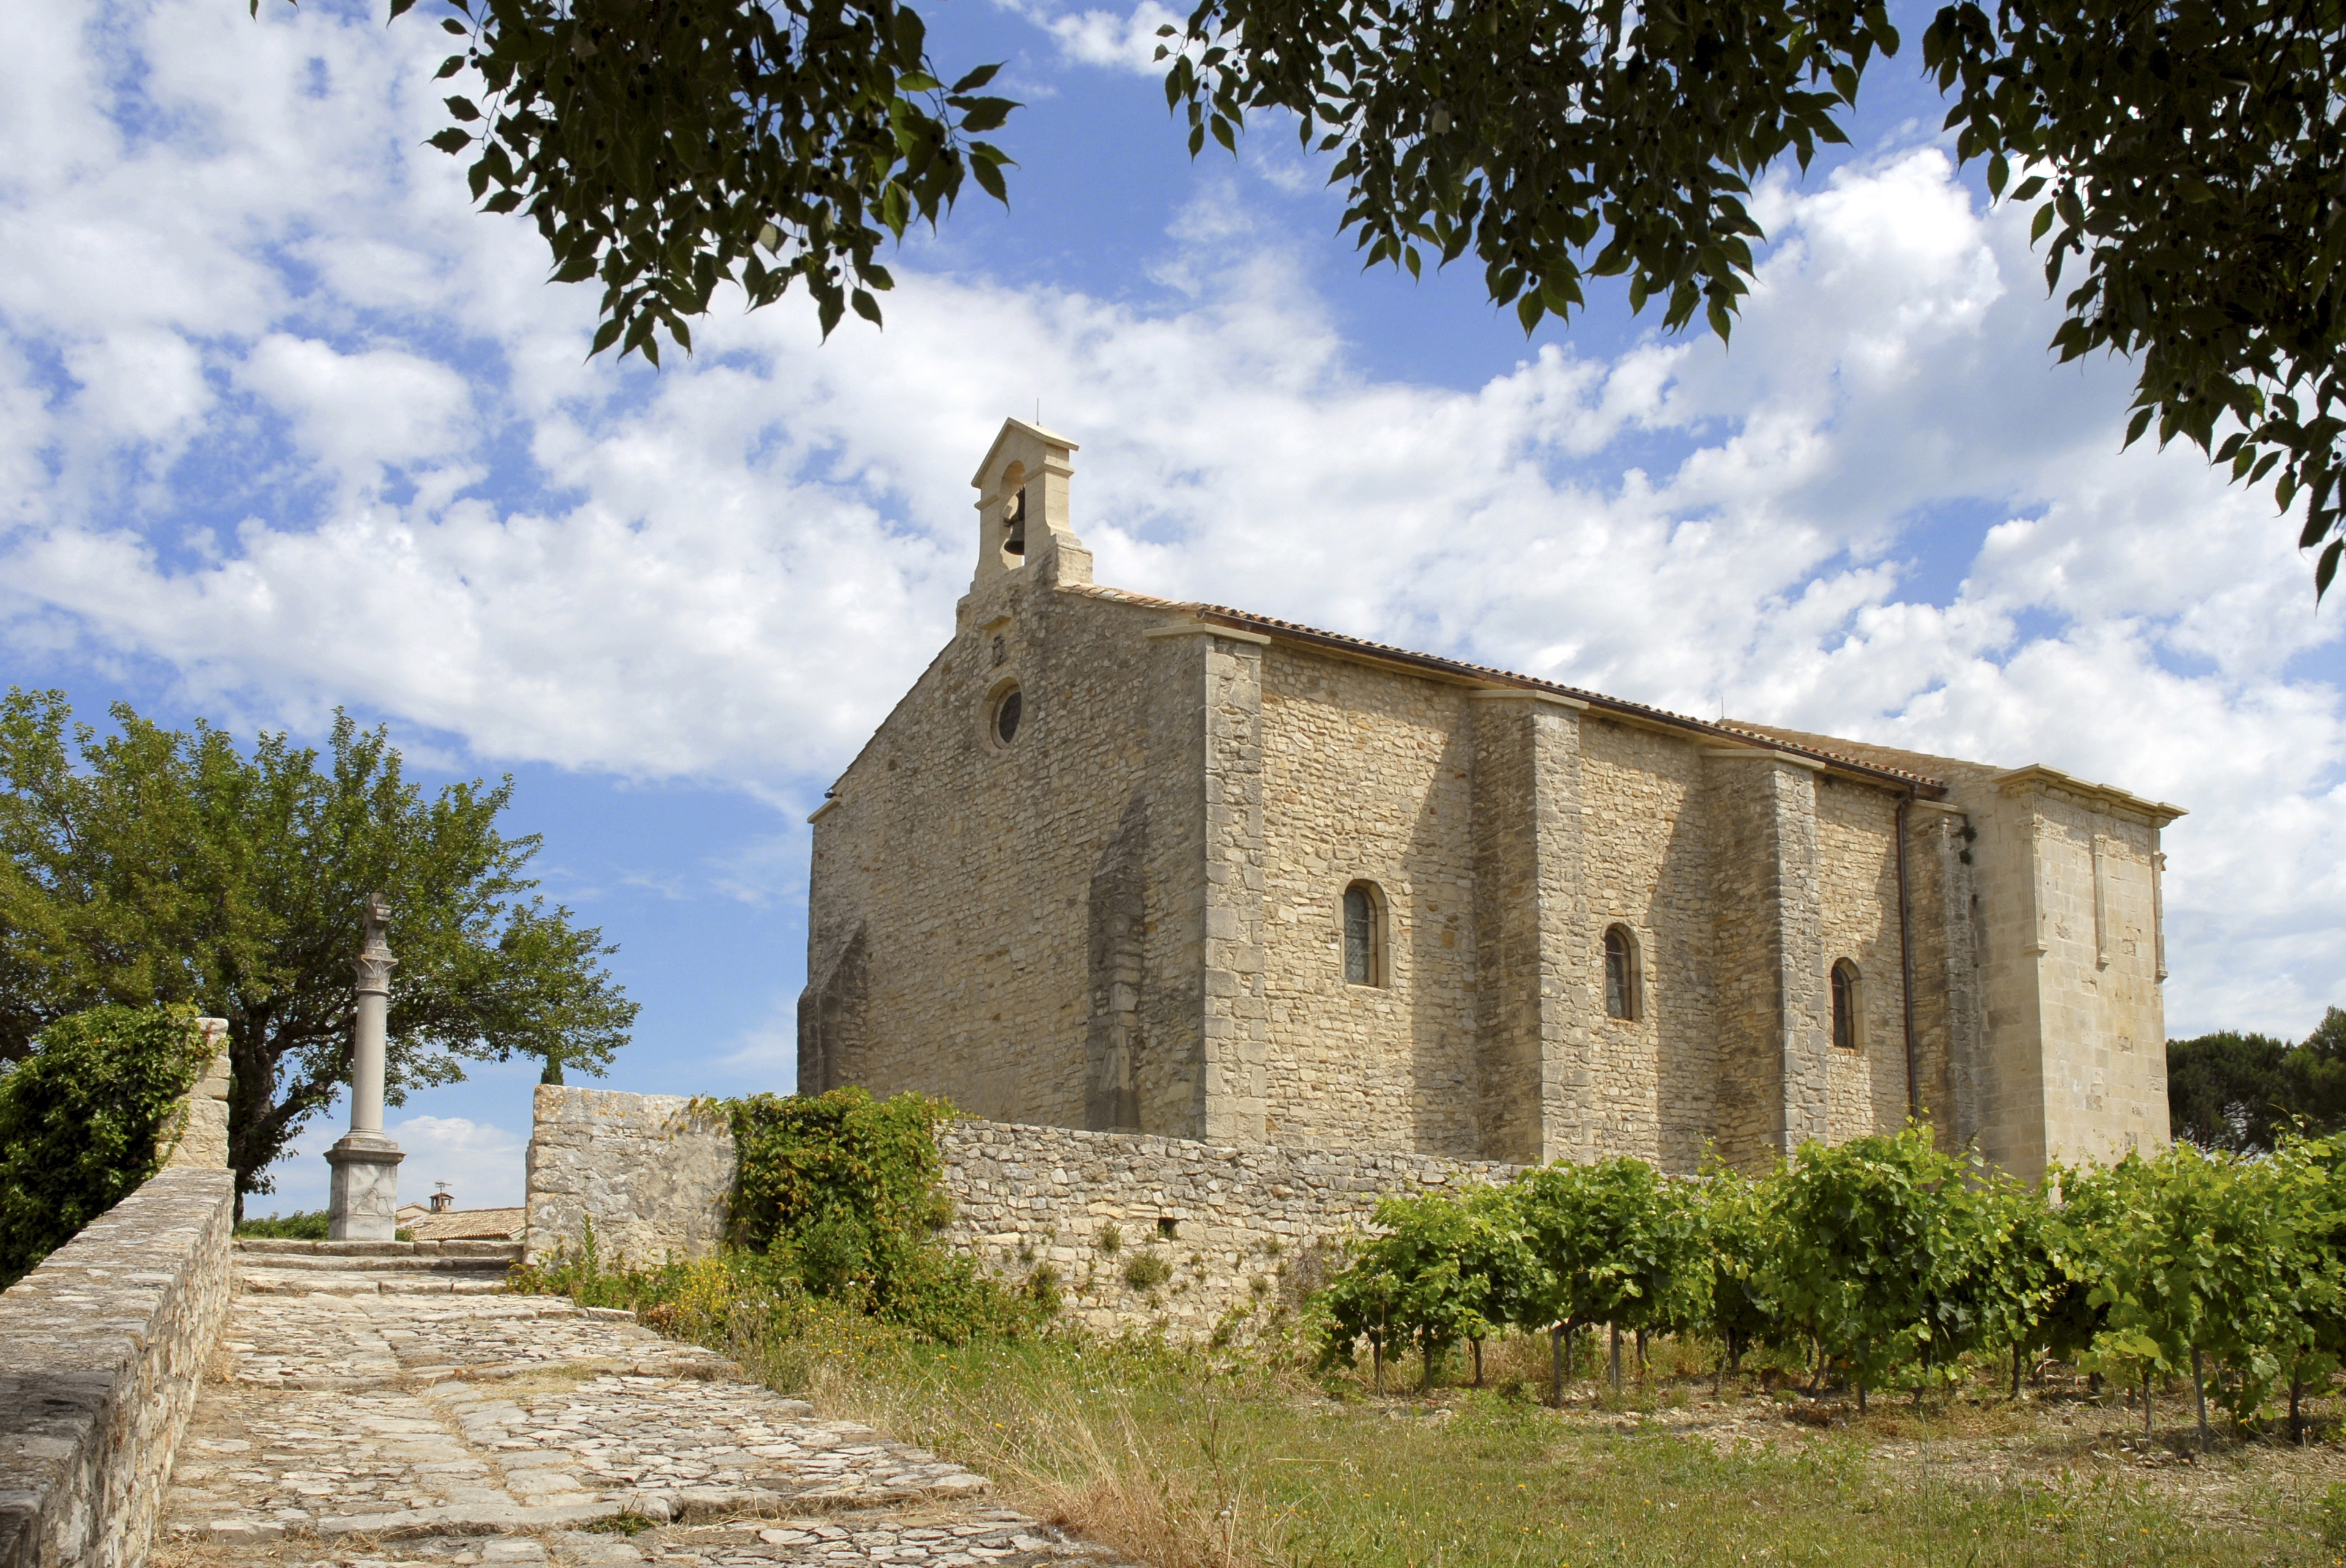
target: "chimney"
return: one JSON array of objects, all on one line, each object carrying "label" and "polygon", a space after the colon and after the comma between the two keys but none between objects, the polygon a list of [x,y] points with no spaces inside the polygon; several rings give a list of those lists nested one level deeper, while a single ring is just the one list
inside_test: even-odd
[{"label": "chimney", "polygon": [[448,1212],[453,1207],[453,1196],[447,1189],[445,1184],[437,1184],[438,1189],[431,1196],[429,1200],[431,1213],[437,1214]]}]

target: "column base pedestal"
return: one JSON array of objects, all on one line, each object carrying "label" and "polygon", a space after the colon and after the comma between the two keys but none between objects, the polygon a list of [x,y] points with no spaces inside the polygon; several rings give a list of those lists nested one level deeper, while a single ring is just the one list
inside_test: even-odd
[{"label": "column base pedestal", "polygon": [[405,1156],[395,1144],[379,1135],[352,1134],[337,1142],[324,1155],[332,1166],[328,1234],[331,1240],[388,1241],[397,1238],[397,1167]]}]

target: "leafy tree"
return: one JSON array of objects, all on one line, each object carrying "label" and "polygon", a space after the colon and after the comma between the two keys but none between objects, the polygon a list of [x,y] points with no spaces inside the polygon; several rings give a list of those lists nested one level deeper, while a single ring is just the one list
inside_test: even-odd
[{"label": "leafy tree", "polygon": [[2262,1034],[2220,1032],[2168,1044],[2171,1135],[2208,1149],[2246,1153],[2270,1152],[2285,1131],[2297,1124],[2316,1135],[2346,1129],[2346,1012],[2332,1006],[2308,1037],[2297,1045]]},{"label": "leafy tree", "polygon": [[[1403,5],[1390,0],[1199,0],[1183,25],[1164,27],[1168,103],[1186,117],[1189,148],[1233,148],[1249,114],[1290,114],[1302,141],[1331,155],[1349,229],[1371,260],[1419,270],[1474,254],[1490,296],[1530,326],[1582,307],[1586,277],[1625,276],[1633,310],[1658,299],[1669,330],[1701,320],[1724,337],[1753,274],[1750,182],[1788,153],[1805,168],[1820,144],[1841,143],[1865,71],[1902,45],[1882,0],[1754,0],[1632,6],[1617,0]],[[2281,510],[2301,499],[2319,592],[2331,581],[2341,555],[2341,247],[2334,195],[2346,137],[2332,100],[2346,68],[2346,23],[2334,5],[2287,1],[1953,0],[1924,30],[1921,64],[1952,102],[1959,157],[1983,159],[1991,193],[2041,204],[2035,227],[2052,290],[2076,271],[2053,344],[2064,361],[2106,350],[2134,358],[2139,372],[2128,438],[2184,436],[2252,484],[2274,474]],[[470,188],[489,212],[526,211],[547,241],[556,280],[604,283],[597,347],[657,355],[657,331],[688,348],[687,323],[729,280],[757,307],[803,281],[827,333],[850,309],[877,322],[882,239],[950,209],[966,176],[1003,199],[1002,150],[968,137],[997,127],[1016,105],[984,95],[991,66],[941,87],[917,14],[888,0],[453,0],[442,25],[462,41],[439,72],[479,84],[445,100],[452,123],[432,144],[471,159]]]},{"label": "leafy tree", "polygon": [[158,1142],[169,1135],[171,1115],[205,1064],[194,1009],[107,1005],[82,1012],[47,1025],[24,1057],[0,1073],[0,1288],[15,1281],[151,1176],[158,1167]]},{"label": "leafy tree", "polygon": [[2280,1061],[2290,1048],[2286,1041],[2259,1034],[2219,1032],[2167,1044],[2171,1136],[2206,1149],[2239,1151],[2267,1146],[2280,1112],[2276,1103]]},{"label": "leafy tree", "polygon": [[1741,1356],[1751,1345],[1773,1339],[1781,1330],[1781,1319],[1763,1291],[1764,1268],[1771,1240],[1772,1221],[1769,1201],[1773,1190],[1716,1161],[1705,1171],[1700,1200],[1700,1237],[1710,1276],[1701,1303],[1707,1307],[1706,1326],[1722,1340],[1718,1382],[1739,1366]]},{"label": "leafy tree", "polygon": [[[971,1259],[945,1249],[933,1235],[952,1216],[933,1126],[956,1114],[947,1102],[907,1092],[880,1102],[861,1087],[850,1086],[813,1095],[760,1095],[725,1104],[739,1156],[729,1239],[760,1257],[769,1282],[790,1284],[818,1298],[834,1299],[943,1343],[960,1343],[983,1333],[1016,1333],[1027,1310],[978,1271]],[[1050,1297],[1049,1288],[1036,1288],[1037,1300]]]},{"label": "leafy tree", "polygon": [[1356,1365],[1358,1345],[1364,1341],[1369,1345],[1372,1362],[1372,1389],[1382,1395],[1383,1363],[1396,1329],[1407,1337],[1406,1319],[1397,1321],[1394,1308],[1409,1288],[1409,1281],[1394,1271],[1391,1256],[1374,1247],[1372,1238],[1362,1238],[1346,1253],[1343,1265],[1313,1298],[1321,1318],[1320,1330],[1321,1367]]},{"label": "leafy tree", "polygon": [[1462,1322],[1462,1330],[1473,1349],[1474,1386],[1483,1383],[1483,1341],[1522,1319],[1525,1302],[1542,1290],[1543,1270],[1530,1248],[1514,1186],[1472,1188],[1461,1201],[1465,1221],[1464,1243],[1457,1258],[1461,1276],[1474,1282],[1474,1316]]},{"label": "leafy tree", "polygon": [[[1016,104],[980,93],[1000,67],[983,65],[945,87],[932,73],[921,16],[888,0],[452,0],[441,26],[460,41],[437,75],[469,76],[468,91],[444,100],[452,123],[429,140],[444,153],[471,156],[469,188],[489,213],[525,212],[547,243],[556,281],[602,281],[602,320],[592,351],[617,345],[658,363],[659,330],[689,350],[688,318],[706,313],[719,283],[738,283],[752,307],[771,303],[799,282],[811,297],[826,336],[851,310],[877,325],[875,293],[893,286],[875,251],[917,219],[933,224],[970,178],[1005,201],[1003,151],[974,137],[999,127]],[[389,0],[393,19],[415,0]]]},{"label": "leafy tree", "polygon": [[2042,1186],[2027,1186],[1999,1173],[1982,1172],[1971,1202],[1972,1228],[1965,1268],[1953,1296],[1959,1305],[1944,1325],[1958,1339],[1974,1339],[1984,1349],[2002,1349],[2010,1354],[2012,1399],[2018,1400],[2025,1366],[2032,1354],[2049,1346],[2058,1329],[2054,1312],[2065,1301],[2067,1281],[2057,1258],[2061,1227]]},{"label": "leafy tree", "polygon": [[2274,1282],[2279,1335],[2274,1352],[2288,1395],[2288,1415],[2292,1441],[2303,1441],[2302,1401],[2308,1389],[2321,1389],[2346,1360],[2346,1173],[2340,1168],[2346,1153],[2337,1140],[2285,1138],[2270,1163],[2270,1186],[2290,1254]]},{"label": "leafy tree", "polygon": [[2090,1367],[2130,1371],[2141,1378],[2147,1431],[2151,1425],[2150,1386],[2154,1375],[2190,1375],[2203,1443],[2209,1437],[2206,1415],[2208,1362],[2236,1373],[2229,1389],[2218,1380],[2218,1400],[2243,1420],[2259,1406],[2280,1369],[2274,1349],[2291,1341],[2291,1282],[2305,1262],[2271,1163],[2177,1145],[2153,1161],[2132,1155],[2113,1167],[2060,1172],[2061,1189],[2082,1198],[2094,1224],[2077,1252],[2079,1265],[2092,1275],[2089,1299],[2106,1314],[2086,1359]]},{"label": "leafy tree", "polygon": [[[1373,1220],[1381,1232],[1357,1242],[1347,1270],[1360,1270],[1362,1285],[1331,1315],[1331,1347],[1349,1363],[1352,1343],[1371,1336],[1380,1356],[1396,1334],[1417,1344],[1423,1360],[1423,1387],[1432,1388],[1439,1356],[1461,1339],[1484,1337],[1492,1327],[1484,1309],[1492,1294],[1488,1277],[1466,1268],[1466,1258],[1477,1247],[1478,1215],[1467,1204],[1448,1194],[1433,1193],[1386,1198],[1377,1205]],[[1376,1317],[1373,1329],[1367,1319],[1372,1298]]]},{"label": "leafy tree", "polygon": [[328,759],[264,733],[247,757],[226,733],[199,722],[192,733],[164,730],[121,704],[110,709],[119,733],[101,739],[88,725],[72,725],[64,693],[10,689],[0,710],[0,1059],[22,1056],[56,1021],[100,1003],[186,1003],[229,1021],[231,1058],[230,1157],[241,1195],[270,1190],[265,1169],[349,1079],[354,960],[366,894],[389,894],[396,968],[391,995],[385,1095],[461,1078],[464,1062],[525,1055],[598,1074],[626,1038],[636,1012],[600,962],[616,949],[534,896],[524,871],[540,840],[504,837],[495,825],[511,799],[513,782],[454,784],[425,801],[381,728],[368,733],[338,714]]},{"label": "leafy tree", "polygon": [[1829,1360],[1848,1365],[1863,1410],[1869,1388],[1918,1366],[1917,1384],[1949,1376],[1980,1325],[1967,1286],[1983,1262],[1978,1206],[1964,1187],[1965,1166],[1937,1150],[1929,1128],[1912,1125],[1898,1135],[1864,1137],[1833,1147],[1806,1143],[1775,1177],[1775,1238],[1764,1273],[1767,1294],[1820,1349],[1820,1380]]},{"label": "leafy tree", "polygon": [[1697,1211],[1644,1162],[1627,1156],[1584,1166],[1563,1161],[1523,1174],[1516,1181],[1525,1238],[1541,1270],[1538,1287],[1522,1293],[1519,1323],[1529,1330],[1546,1326],[1556,1339],[1556,1398],[1561,1399],[1563,1342],[1576,1327],[1605,1323],[1614,1329],[1613,1380],[1619,1384],[1618,1330],[1645,1331],[1674,1327],[1698,1315],[1698,1292],[1708,1279],[1698,1251]]}]

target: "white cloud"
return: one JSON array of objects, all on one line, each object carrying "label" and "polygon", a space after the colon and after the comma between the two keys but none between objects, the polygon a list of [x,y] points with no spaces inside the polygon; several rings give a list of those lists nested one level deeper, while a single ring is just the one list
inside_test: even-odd
[{"label": "white cloud", "polygon": [[[1144,304],[903,268],[885,334],[847,329],[826,346],[791,307],[709,321],[699,357],[654,373],[584,356],[592,294],[546,287],[534,235],[465,210],[458,164],[416,146],[434,125],[429,30],[188,0],[113,14],[120,50],[22,0],[11,76],[40,87],[54,123],[1,107],[29,149],[0,178],[0,241],[27,262],[0,276],[0,633],[16,645],[167,659],[198,695],[265,716],[307,717],[345,700],[449,734],[484,758],[528,758],[641,777],[702,776],[806,807],[944,638],[972,548],[966,473],[1000,417],[1043,395],[1050,422],[1082,441],[1076,508],[1104,581],[1250,607],[1496,662],[1681,708],[1792,723],[2002,762],[2045,761],[2191,806],[2170,836],[2175,1022],[2301,1030],[2346,960],[2336,608],[2312,615],[2306,571],[2265,499],[2226,487],[2193,453],[2117,452],[2127,367],[2049,364],[2052,321],[2021,211],[1979,211],[1937,149],[1895,151],[1806,191],[1772,181],[1756,204],[1775,239],[1731,346],[1650,341],[1602,361],[1548,346],[1471,391],[1364,375],[1249,188],[1229,185],[1185,211]],[[1969,559],[1960,592],[1915,594],[1933,519],[1953,508],[2004,519]],[[1147,7],[1062,19],[1072,56],[1131,63]],[[265,499],[190,479],[174,464],[218,448],[268,481]],[[796,896],[789,854],[736,877],[743,899]],[[178,132],[134,137],[93,107],[112,91]]]},{"label": "white cloud", "polygon": [[1164,69],[1156,52],[1168,41],[1158,35],[1160,26],[1181,27],[1183,17],[1155,0],[1142,0],[1125,14],[1096,9],[1048,17],[1040,24],[1059,42],[1067,57],[1082,64],[1115,67],[1154,76]]},{"label": "white cloud", "polygon": [[236,382],[269,400],[293,423],[301,455],[342,476],[371,476],[378,465],[409,463],[463,453],[473,443],[470,392],[464,377],[445,364],[393,349],[342,353],[322,341],[271,332],[255,343],[235,369]]}]

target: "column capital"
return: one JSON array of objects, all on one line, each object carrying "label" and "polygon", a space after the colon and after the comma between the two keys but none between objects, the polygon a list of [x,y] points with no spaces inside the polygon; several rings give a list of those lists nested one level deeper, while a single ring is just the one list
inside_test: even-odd
[{"label": "column capital", "polygon": [[354,962],[356,975],[355,991],[388,995],[391,971],[397,963],[387,944],[387,928],[392,908],[386,894],[375,892],[368,894],[363,915],[363,939],[362,951]]}]

